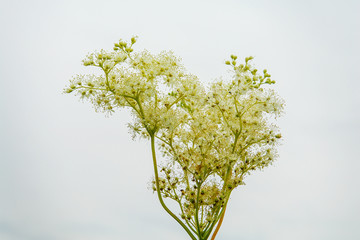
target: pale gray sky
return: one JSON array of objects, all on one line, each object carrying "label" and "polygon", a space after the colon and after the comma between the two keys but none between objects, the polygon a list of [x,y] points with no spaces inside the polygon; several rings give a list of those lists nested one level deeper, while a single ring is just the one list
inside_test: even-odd
[{"label": "pale gray sky", "polygon": [[280,158],[272,167],[248,177],[247,184],[233,193],[218,239],[229,240],[319,240],[360,239],[360,177],[358,173],[360,167],[359,146],[360,126],[360,71],[358,66],[360,53],[360,2],[355,0],[253,1],[226,0],[218,1],[144,1],[75,1],[17,1],[1,1],[0,20],[0,240],[106,240],[125,239],[174,240],[187,239],[186,232],[163,211],[154,194],[147,187],[152,174],[152,162],[149,154],[150,146],[146,141],[132,141],[125,124],[132,119],[127,111],[123,111],[107,118],[73,96],[60,94],[72,75],[89,71],[80,62],[88,52],[101,48],[110,49],[118,39],[139,35],[137,50],[147,49],[151,51],[172,50],[181,58],[189,71],[199,76],[203,82],[209,82],[226,73],[227,69],[223,62],[231,53],[243,58],[254,54],[256,67],[266,68],[277,82],[275,88],[287,103],[285,116],[279,121],[284,137],[284,144],[280,149]]}]

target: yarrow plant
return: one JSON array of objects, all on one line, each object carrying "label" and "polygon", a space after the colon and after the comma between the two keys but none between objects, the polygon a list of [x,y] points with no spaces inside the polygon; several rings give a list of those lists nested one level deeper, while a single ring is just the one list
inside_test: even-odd
[{"label": "yarrow plant", "polygon": [[[147,51],[133,52],[133,46],[137,40],[134,36],[129,43],[120,39],[111,52],[103,50],[89,54],[83,61],[83,65],[101,68],[102,75],[78,75],[73,78],[64,93],[73,93],[91,102],[97,111],[111,113],[120,108],[126,107],[130,109],[135,119],[129,126],[134,137],[138,136],[150,140],[154,172],[152,188],[156,193],[161,205],[169,215],[177,221],[193,240],[201,240],[214,239],[221,225],[230,196],[233,190],[244,183],[244,177],[257,169],[263,169],[272,163],[277,157],[277,148],[281,135],[273,120],[281,114],[284,106],[283,101],[269,86],[275,83],[265,69],[261,74],[251,64],[252,57],[246,57],[244,63],[239,64],[235,55],[231,55],[230,60],[224,63],[230,66],[233,74],[232,78],[227,81],[218,80],[206,88],[200,83],[197,77],[186,72],[178,57],[171,52],[165,52],[155,55]],[[179,205],[177,212],[170,210],[164,201],[164,197],[174,201]],[[163,155],[163,163],[158,162],[156,152],[157,148]]]}]

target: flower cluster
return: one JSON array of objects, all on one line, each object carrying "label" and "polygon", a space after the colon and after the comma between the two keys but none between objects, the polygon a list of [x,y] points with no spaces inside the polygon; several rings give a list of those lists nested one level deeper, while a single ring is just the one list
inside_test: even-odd
[{"label": "flower cluster", "polygon": [[[69,85],[64,91],[68,93],[74,92],[92,103],[95,109],[110,113],[121,107],[129,107],[134,115],[134,122],[128,125],[134,134],[151,140],[151,144],[155,175],[152,188],[158,195],[161,204],[168,213],[185,229],[192,239],[208,239],[215,226],[223,215],[231,193],[237,187],[244,184],[244,177],[253,170],[262,169],[272,163],[277,157],[276,147],[281,136],[277,127],[272,120],[281,114],[284,106],[283,101],[269,86],[275,83],[265,69],[261,75],[251,64],[252,57],[246,58],[244,64],[237,64],[237,56],[231,55],[231,59],[224,63],[232,67],[233,75],[229,81],[216,81],[207,89],[198,81],[197,77],[186,72],[179,59],[171,52],[165,52],[155,55],[147,51],[133,52],[133,46],[137,40],[133,37],[129,43],[121,40],[115,44],[114,51],[108,52],[103,50],[88,55],[83,62],[85,66],[95,66],[103,71],[103,75],[77,75],[71,80]],[[174,214],[166,205],[162,198],[172,199],[179,204],[179,215]],[[162,169],[158,171],[159,164],[156,160],[155,142],[163,155]]]}]

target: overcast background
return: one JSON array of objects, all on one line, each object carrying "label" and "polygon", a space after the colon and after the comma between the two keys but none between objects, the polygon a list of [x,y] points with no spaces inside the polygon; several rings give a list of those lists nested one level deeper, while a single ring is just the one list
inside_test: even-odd
[{"label": "overcast background", "polygon": [[360,76],[359,64],[360,48],[360,4],[358,0],[248,1],[191,1],[187,0],[177,1],[79,1],[75,0],[57,1],[1,1],[0,10],[0,240],[113,240],[123,239],[176,240],[189,239],[180,226],[164,212],[155,196],[147,187],[153,171],[148,141],[132,141],[125,124],[132,119],[127,111],[121,111],[108,118],[100,113],[95,113],[90,104],[80,102],[77,97],[62,94],[62,90],[73,74],[89,72],[80,62],[87,53],[97,49],[110,49],[119,38],[129,39],[133,35],[140,36],[136,48],[141,50],[145,48],[155,53],[164,50],[172,50],[181,57],[186,68],[206,83],[226,73],[227,68],[224,62],[232,53],[242,59],[250,55],[256,56],[254,62],[259,69],[267,68],[277,83],[274,87],[286,101],[286,115],[279,121],[284,139],[279,160],[263,172],[257,172],[246,179],[247,185],[234,190],[218,240],[319,240],[360,239],[360,175],[359,139],[360,133]]}]

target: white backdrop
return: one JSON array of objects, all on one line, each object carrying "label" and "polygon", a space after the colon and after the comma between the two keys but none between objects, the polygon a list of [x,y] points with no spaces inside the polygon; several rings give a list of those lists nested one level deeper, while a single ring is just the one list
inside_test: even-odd
[{"label": "white backdrop", "polygon": [[227,73],[227,68],[224,62],[232,53],[242,58],[251,55],[255,56],[254,63],[259,68],[267,68],[276,82],[275,88],[286,101],[286,114],[279,122],[283,132],[284,144],[280,149],[281,158],[271,167],[248,177],[245,185],[233,193],[218,239],[271,240],[319,240],[360,239],[359,147],[360,70],[358,66],[360,53],[360,4],[357,0],[329,1],[314,0],[294,1],[277,0],[167,1],[89,1],[66,0],[62,1],[3,1],[0,11],[0,240],[93,240],[138,239],[175,240],[188,239],[186,232],[163,211],[154,194],[147,187],[153,172],[149,144],[145,141],[132,141],[125,124],[132,118],[125,110],[107,118],[73,96],[60,94],[72,75],[92,70],[81,65],[81,61],[88,52],[101,48],[110,49],[119,38],[129,39],[133,35],[140,36],[136,48],[141,50],[145,48],[153,52],[172,50],[182,58],[187,69],[198,76],[205,83]]}]

